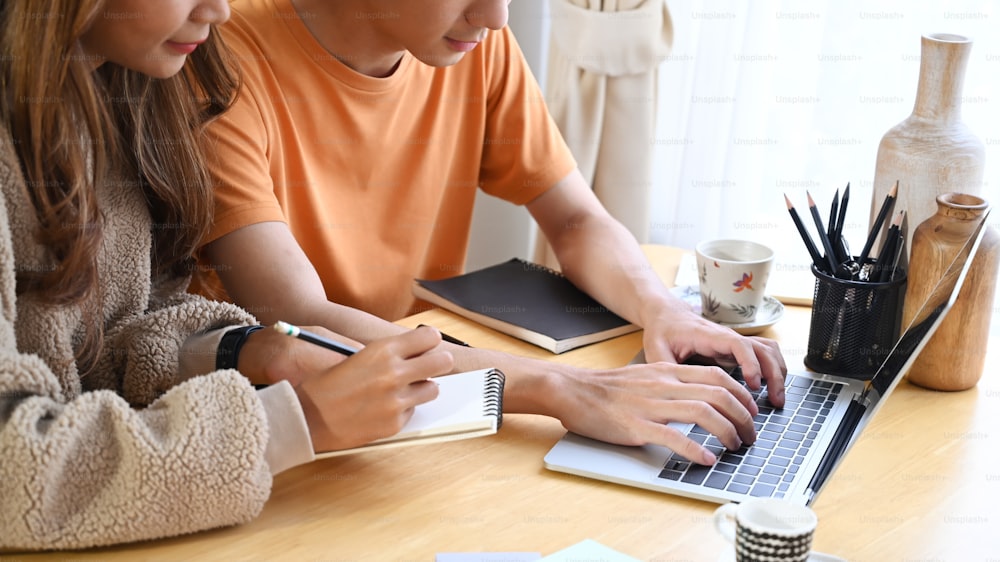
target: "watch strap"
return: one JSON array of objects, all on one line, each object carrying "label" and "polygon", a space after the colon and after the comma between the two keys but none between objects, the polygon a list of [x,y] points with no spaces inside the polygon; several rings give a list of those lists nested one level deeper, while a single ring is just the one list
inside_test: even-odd
[{"label": "watch strap", "polygon": [[264,326],[258,325],[252,326],[244,326],[232,329],[226,332],[221,339],[217,349],[216,360],[215,369],[236,369],[240,350],[251,333],[264,328]]}]

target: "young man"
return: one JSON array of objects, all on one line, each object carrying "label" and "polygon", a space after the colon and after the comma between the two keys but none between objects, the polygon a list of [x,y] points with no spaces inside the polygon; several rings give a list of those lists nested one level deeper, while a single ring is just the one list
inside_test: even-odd
[{"label": "young man", "polygon": [[[633,237],[602,208],[587,186],[545,108],[542,97],[507,26],[507,0],[235,0],[226,38],[244,72],[244,90],[234,109],[210,131],[217,148],[214,169],[217,186],[217,220],[203,253],[207,269],[217,272],[230,298],[268,323],[277,319],[323,326],[365,343],[403,330],[390,322],[416,310],[410,287],[413,277],[438,278],[462,272],[476,187],[528,209],[554,248],[563,271],[572,281],[620,315],[644,327],[644,345],[650,364],[602,371],[586,370],[489,351],[449,346],[457,371],[495,365],[508,375],[505,410],[557,416],[568,430],[619,444],[663,444],[698,462],[712,464],[713,454],[665,425],[667,421],[698,422],[732,449],[755,438],[752,421],[757,409],[748,392],[718,368],[676,364],[692,355],[739,363],[752,388],[765,380],[779,390],[786,369],[774,341],[742,337],[691,312],[658,281]],[[781,406],[784,394],[776,391],[771,400]]]}]

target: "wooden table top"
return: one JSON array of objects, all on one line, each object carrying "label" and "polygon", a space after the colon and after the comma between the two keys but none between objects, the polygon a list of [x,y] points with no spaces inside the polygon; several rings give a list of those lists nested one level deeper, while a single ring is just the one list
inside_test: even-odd
[{"label": "wooden table top", "polygon": [[[436,553],[531,551],[550,554],[589,537],[642,561],[717,560],[727,544],[714,531],[711,518],[715,504],[548,471],[541,465],[544,454],[565,432],[558,421],[538,415],[506,415],[502,430],[495,436],[324,459],[286,471],[275,478],[272,495],[259,518],[249,524],[177,538],[74,553],[20,554],[0,556],[0,560],[220,560],[433,561]],[[813,505],[820,519],[813,548],[852,560],[996,560],[1000,549],[999,516],[987,498],[1000,498],[1000,467],[992,450],[1000,441],[1000,382],[994,371],[1000,346],[994,335],[986,372],[977,387],[961,393],[939,393],[901,382]],[[640,350],[642,336],[637,333],[556,356],[440,310],[432,310],[400,321],[402,325],[430,324],[473,345],[596,368],[621,366]],[[788,306],[784,317],[762,335],[780,340],[790,370],[801,370],[809,322],[809,308]],[[645,248],[660,277],[671,283],[681,250],[652,246]]]}]

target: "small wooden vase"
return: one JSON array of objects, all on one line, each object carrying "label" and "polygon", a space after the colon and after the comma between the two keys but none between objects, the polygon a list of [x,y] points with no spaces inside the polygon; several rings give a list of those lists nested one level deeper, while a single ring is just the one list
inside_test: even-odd
[{"label": "small wooden vase", "polygon": [[[965,390],[976,385],[984,370],[1000,253],[1000,234],[987,225],[985,234],[955,303],[906,376],[911,383],[934,390],[951,391]],[[937,197],[937,213],[918,226],[914,233],[907,290],[904,301],[903,326],[908,326],[922,304],[989,208],[988,203],[982,198],[965,194],[951,193]]]},{"label": "small wooden vase", "polygon": [[948,34],[935,34],[921,37],[921,57],[918,86],[912,114],[885,133],[878,148],[870,220],[871,225],[886,196],[897,180],[899,185],[894,211],[906,210],[906,248],[912,248],[912,228],[936,213],[935,197],[945,193],[963,193],[982,196],[985,145],[961,120],[962,89],[972,42],[964,36]]}]

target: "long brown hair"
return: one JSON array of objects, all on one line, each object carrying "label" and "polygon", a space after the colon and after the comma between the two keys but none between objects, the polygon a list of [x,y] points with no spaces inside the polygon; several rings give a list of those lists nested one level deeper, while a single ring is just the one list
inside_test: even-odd
[{"label": "long brown hair", "polygon": [[[18,293],[31,293],[54,304],[77,304],[99,295],[97,256],[103,233],[95,188],[112,177],[126,180],[122,188],[142,189],[153,219],[153,275],[184,276],[192,270],[193,252],[210,225],[213,210],[210,181],[202,151],[203,126],[230,106],[238,87],[238,76],[226,63],[229,58],[214,26],[208,40],[191,55],[182,71],[169,79],[155,79],[107,61],[94,71],[94,63],[80,48],[79,39],[99,14],[106,0],[0,0],[0,79],[3,89],[0,114],[14,142],[39,223],[37,238],[50,252],[55,266],[51,271],[18,273]],[[87,322],[87,342],[100,342],[102,322]],[[84,345],[90,349],[77,358],[86,366],[97,352],[93,345]]]}]

